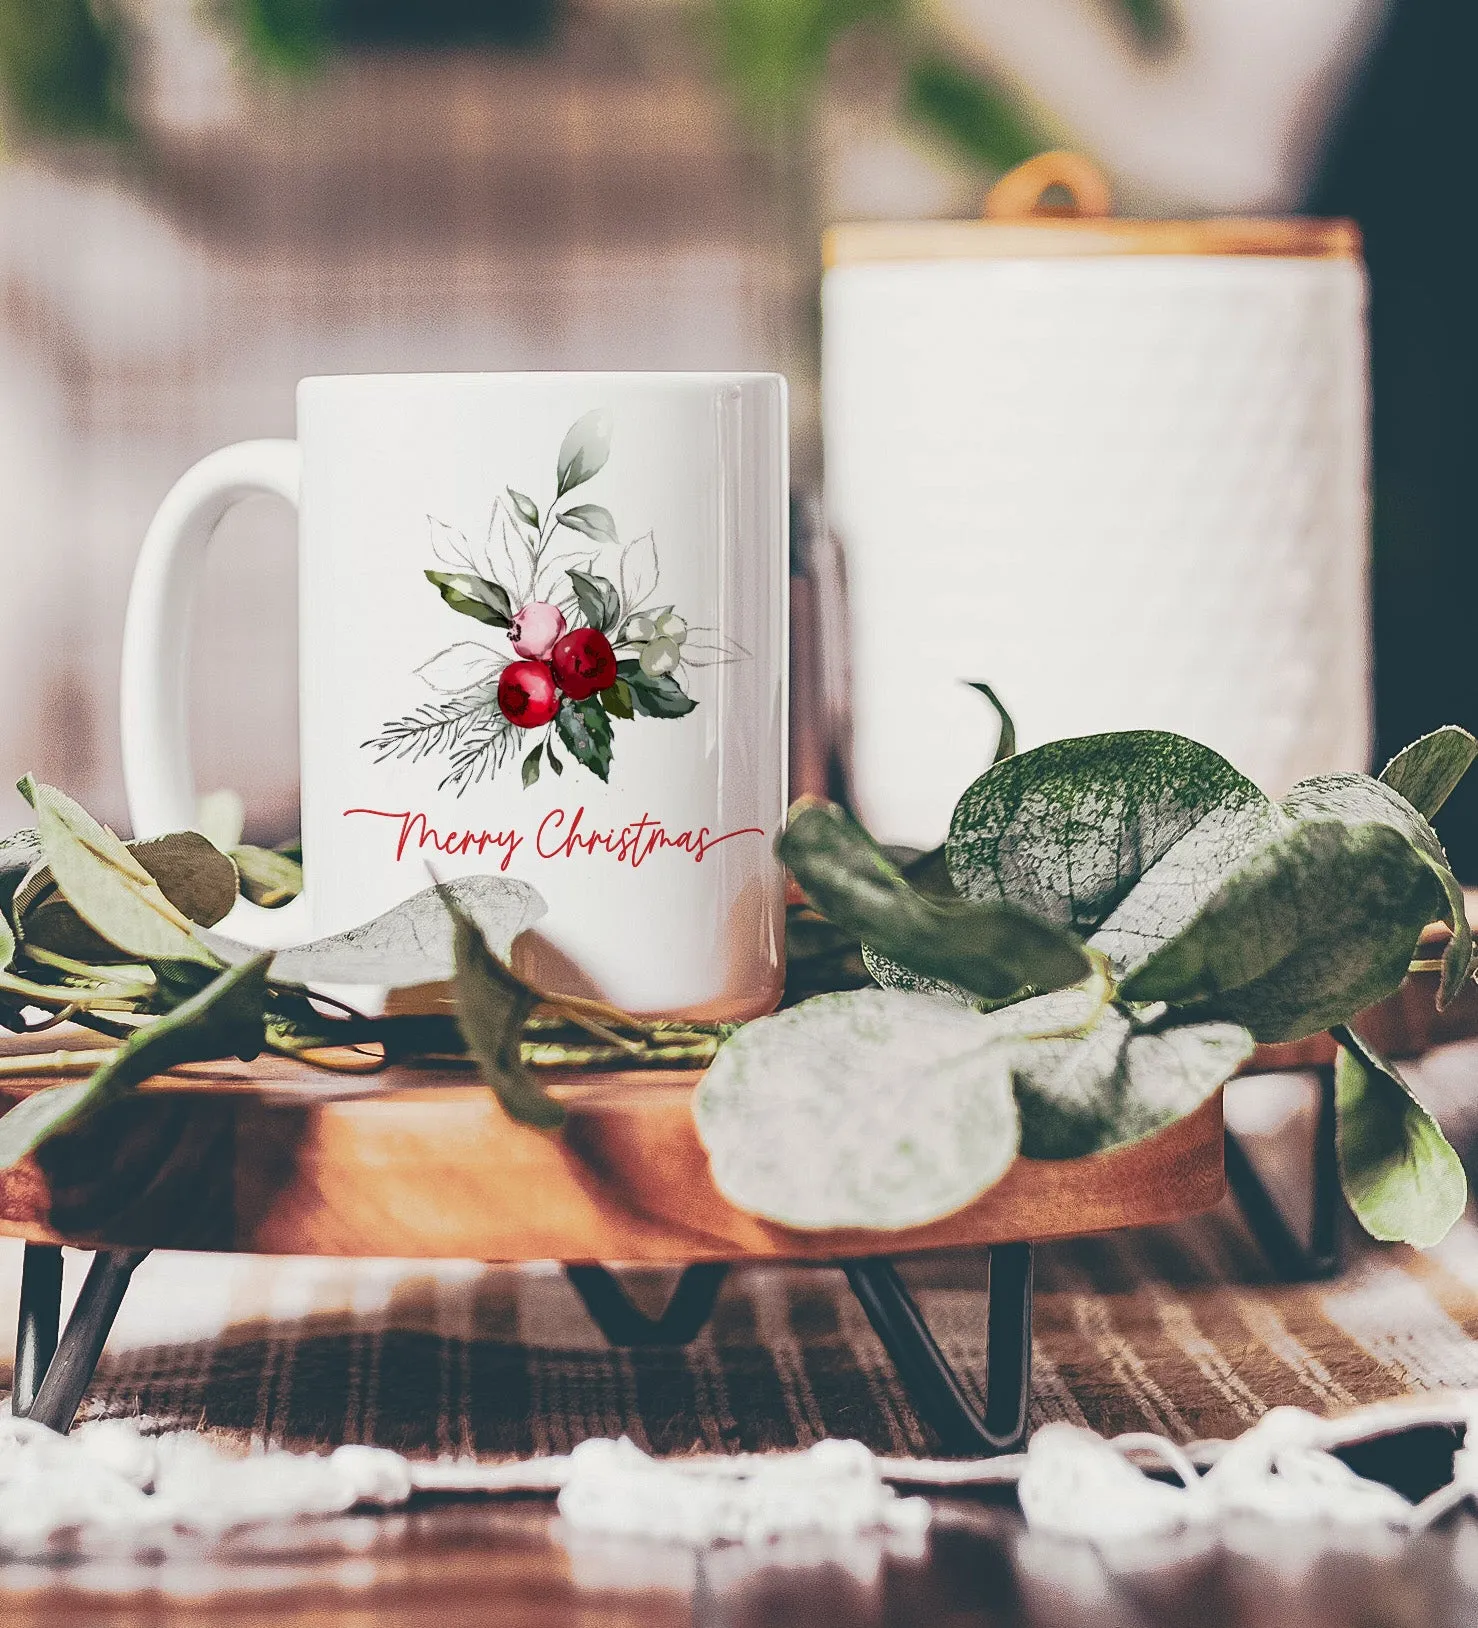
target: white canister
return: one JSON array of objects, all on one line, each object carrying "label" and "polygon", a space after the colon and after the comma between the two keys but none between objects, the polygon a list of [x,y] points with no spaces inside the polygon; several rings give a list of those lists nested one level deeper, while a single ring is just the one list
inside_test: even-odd
[{"label": "white canister", "polygon": [[[962,680],[987,680],[1015,716],[1021,746],[1099,730],[1152,727],[1178,731],[1211,745],[1273,794],[1309,773],[1367,769],[1371,742],[1365,285],[1356,228],[1341,221],[1131,221],[1097,218],[1108,202],[1072,155],[1046,155],[1001,183],[982,222],[845,225],[829,233],[824,291],[824,416],[828,516],[845,556],[851,644],[853,791],[860,814],[881,839],[929,846],[943,836],[954,801],[989,759],[995,719]],[[1042,190],[1058,183],[1076,192],[1075,216],[1037,212]]]}]

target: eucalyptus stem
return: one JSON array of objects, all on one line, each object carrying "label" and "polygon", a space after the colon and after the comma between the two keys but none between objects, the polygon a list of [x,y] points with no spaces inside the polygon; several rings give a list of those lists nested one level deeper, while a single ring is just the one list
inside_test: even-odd
[{"label": "eucalyptus stem", "polygon": [[701,1041],[646,1047],[637,1059],[626,1049],[612,1046],[525,1041],[521,1047],[522,1060],[526,1065],[539,1068],[570,1070],[604,1069],[627,1070],[634,1067],[706,1067],[716,1055],[720,1042],[714,1037],[704,1037]]},{"label": "eucalyptus stem", "polygon": [[57,1009],[69,1006],[106,1011],[137,1011],[139,998],[121,995],[114,989],[95,991],[73,987],[37,983],[9,972],[0,971],[0,994],[8,994],[20,998],[25,1004]]},{"label": "eucalyptus stem", "polygon": [[0,1079],[86,1076],[114,1058],[118,1047],[95,1050],[63,1049],[47,1052],[0,1057]]}]

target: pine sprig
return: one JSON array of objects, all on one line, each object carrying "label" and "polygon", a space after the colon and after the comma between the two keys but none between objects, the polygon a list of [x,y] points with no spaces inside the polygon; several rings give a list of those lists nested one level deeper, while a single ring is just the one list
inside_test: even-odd
[{"label": "pine sprig", "polygon": [[412,712],[385,724],[379,734],[364,742],[364,747],[374,752],[377,763],[392,759],[418,761],[430,755],[441,755],[458,749],[476,729],[498,717],[494,701],[485,690],[478,688],[444,702],[425,702]]},{"label": "pine sprig", "polygon": [[514,727],[494,708],[488,708],[452,741],[450,753],[451,770],[439,783],[438,790],[450,789],[460,793],[496,773],[508,759],[513,747]]}]

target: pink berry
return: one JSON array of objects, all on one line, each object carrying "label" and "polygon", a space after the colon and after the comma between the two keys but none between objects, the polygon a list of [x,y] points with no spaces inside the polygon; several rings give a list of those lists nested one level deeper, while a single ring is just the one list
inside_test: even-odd
[{"label": "pink berry", "polygon": [[566,620],[561,611],[553,604],[535,601],[525,606],[512,619],[509,634],[514,650],[522,657],[543,661],[566,630]]}]

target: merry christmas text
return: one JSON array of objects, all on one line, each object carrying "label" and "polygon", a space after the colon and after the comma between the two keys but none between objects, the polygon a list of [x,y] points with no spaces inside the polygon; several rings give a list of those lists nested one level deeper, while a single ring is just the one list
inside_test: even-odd
[{"label": "merry christmas text", "polygon": [[587,829],[583,804],[572,811],[558,807],[546,813],[531,833],[514,828],[496,831],[450,828],[443,831],[431,823],[425,811],[354,808],[344,810],[344,817],[368,816],[389,822],[396,845],[395,856],[398,861],[430,847],[447,856],[484,856],[490,851],[501,856],[498,868],[504,872],[528,840],[532,847],[523,856],[549,860],[572,859],[582,855],[608,857],[636,869],[656,854],[674,850],[700,864],[716,847],[739,836],[765,836],[762,828],[748,827],[715,834],[706,827],[673,833],[647,812],[621,826]]}]

